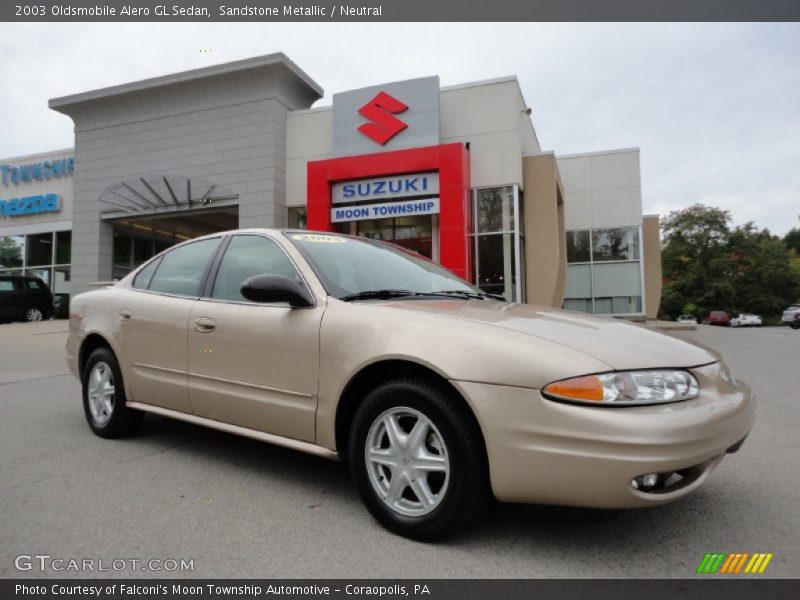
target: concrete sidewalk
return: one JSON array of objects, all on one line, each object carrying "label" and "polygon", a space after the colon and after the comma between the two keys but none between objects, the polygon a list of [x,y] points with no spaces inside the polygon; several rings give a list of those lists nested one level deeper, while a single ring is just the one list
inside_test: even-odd
[{"label": "concrete sidewalk", "polygon": [[4,353],[2,369],[0,367],[0,384],[23,381],[68,374],[65,348],[69,324],[68,320],[51,320],[33,323],[13,323],[0,325],[0,344],[13,350]]}]

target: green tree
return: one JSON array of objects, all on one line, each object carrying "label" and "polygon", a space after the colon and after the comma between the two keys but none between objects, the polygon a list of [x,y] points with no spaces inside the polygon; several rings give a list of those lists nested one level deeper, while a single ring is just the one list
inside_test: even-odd
[{"label": "green tree", "polygon": [[794,250],[800,256],[800,228],[794,227],[784,236],[783,241],[787,249]]},{"label": "green tree", "polygon": [[733,282],[734,265],[727,251],[729,237],[731,216],[728,211],[699,204],[695,204],[685,209],[671,212],[662,222],[663,237],[662,264],[664,283],[661,308],[664,317],[676,318],[688,302],[694,304],[703,314],[715,309],[728,309],[735,300],[736,291]]},{"label": "green tree", "polygon": [[777,316],[786,305],[797,300],[800,289],[800,257],[787,241],[792,239],[789,234],[782,239],[773,235],[766,229],[759,230],[752,222],[730,229],[731,216],[729,212],[718,208],[695,204],[688,208],[670,213],[662,222],[662,264],[664,279],[661,309],[663,317],[674,318],[682,312],[691,312],[697,316],[705,315],[712,310],[726,310],[730,312],[754,312],[769,317]]},{"label": "green tree", "polygon": [[791,265],[791,255],[783,241],[765,229],[759,230],[750,222],[736,228],[731,234],[729,242],[729,251],[735,265],[734,283],[737,290],[738,310],[774,316],[797,297],[799,280]]}]

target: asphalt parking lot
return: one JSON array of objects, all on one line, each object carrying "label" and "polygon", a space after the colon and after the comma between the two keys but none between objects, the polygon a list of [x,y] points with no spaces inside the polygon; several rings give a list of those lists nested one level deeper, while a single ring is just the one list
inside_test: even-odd
[{"label": "asphalt parking lot", "polygon": [[[757,393],[760,407],[756,426],[742,451],[725,459],[703,488],[685,499],[660,508],[611,512],[531,506],[496,505],[474,529],[437,546],[394,537],[375,524],[362,506],[341,464],[151,415],[135,437],[110,442],[91,435],[82,415],[79,385],[64,365],[65,322],[0,325],[0,572],[0,577],[89,576],[93,573],[16,571],[13,560],[20,554],[46,554],[63,559],[193,559],[194,570],[181,575],[196,577],[379,577],[406,578],[581,577],[691,577],[706,552],[772,552],[775,556],[763,577],[800,577],[800,510],[798,478],[800,459],[800,332],[784,328],[736,329],[701,327],[695,332],[675,332],[721,351],[735,375],[751,384]],[[95,575],[160,576],[168,573],[126,570]]]}]

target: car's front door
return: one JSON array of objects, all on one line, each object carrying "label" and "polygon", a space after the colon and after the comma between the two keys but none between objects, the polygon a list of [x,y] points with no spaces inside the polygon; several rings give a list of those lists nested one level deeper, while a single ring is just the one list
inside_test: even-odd
[{"label": "car's front door", "polygon": [[305,284],[296,267],[278,243],[267,236],[252,234],[237,234],[230,237],[228,245],[211,275],[205,296],[194,305],[189,319],[188,354],[189,394],[193,411],[199,416],[304,441],[314,441],[319,365],[319,332],[324,306],[319,303],[309,308],[292,308],[285,304],[260,304],[246,301],[239,291],[243,281],[253,275],[270,274],[290,276]]},{"label": "car's front door", "polygon": [[145,267],[137,274],[130,289],[123,290],[114,296],[114,316],[119,324],[115,336],[122,355],[127,392],[133,401],[154,405],[191,414],[187,388],[187,354],[186,350],[189,315],[200,294],[200,289],[222,237],[204,239],[177,247]]}]

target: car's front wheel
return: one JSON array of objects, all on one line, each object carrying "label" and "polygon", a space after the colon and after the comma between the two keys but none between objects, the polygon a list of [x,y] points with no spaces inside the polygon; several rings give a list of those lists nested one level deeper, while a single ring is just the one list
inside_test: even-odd
[{"label": "car's front wheel", "polygon": [[125,404],[125,396],[123,380],[118,361],[110,349],[102,347],[93,351],[86,362],[82,375],[83,400],[85,416],[92,431],[100,437],[109,438],[117,438],[133,432],[141,423],[144,413],[128,408]]},{"label": "car's front wheel", "polygon": [[371,392],[357,410],[350,435],[349,456],[351,471],[362,498],[373,516],[389,530],[410,538],[431,541],[462,529],[477,518],[491,498],[485,447],[477,422],[455,393],[444,384],[414,379],[400,379],[383,384]]}]

